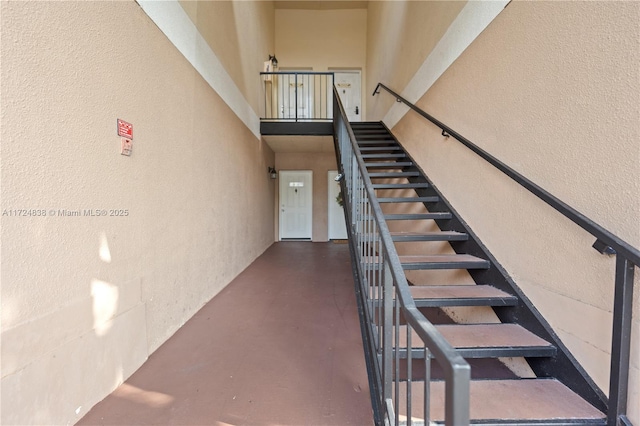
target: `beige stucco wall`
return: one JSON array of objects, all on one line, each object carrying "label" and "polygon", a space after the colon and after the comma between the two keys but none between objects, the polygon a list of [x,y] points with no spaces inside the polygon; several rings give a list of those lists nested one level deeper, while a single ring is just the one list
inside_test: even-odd
[{"label": "beige stucco wall", "polygon": [[379,100],[371,96],[379,81],[393,89],[400,90],[405,87],[448,29],[450,25],[465,5],[467,1],[373,1],[369,3],[367,18],[367,63],[368,81],[366,86],[367,120],[380,120],[395,101],[391,96],[383,96]]},{"label": "beige stucco wall", "polygon": [[181,5],[207,43],[214,52],[255,112],[260,115],[264,103],[262,82],[259,75],[263,68],[263,64],[275,50],[274,36],[275,32],[275,13],[272,1],[226,1],[222,0],[208,1],[179,0]]},{"label": "beige stucco wall", "polygon": [[[277,9],[275,13],[276,28],[275,33],[276,54],[281,68],[310,68],[314,71],[327,71],[331,69],[358,69],[362,71],[362,97],[366,97],[365,91],[367,78],[366,65],[366,47],[367,9],[312,10],[306,9]],[[364,102],[360,105],[365,106]]]},{"label": "beige stucco wall", "polygon": [[[2,144],[1,159],[2,211],[24,209],[44,211],[47,217],[17,217],[11,214],[2,215],[2,424],[66,424],[73,423],[140,366],[148,356],[214,295],[273,242],[273,205],[275,186],[266,169],[275,162],[273,151],[250,132],[134,2],[2,2]],[[116,117],[134,124],[133,156],[120,156]],[[83,209],[128,210],[127,217],[86,217]],[[62,210],[80,211],[81,217],[61,217]]]},{"label": "beige stucco wall", "polygon": [[[637,247],[640,247],[640,128],[640,4],[633,2],[515,2],[503,11],[419,101],[418,105],[561,199]],[[441,131],[411,112],[392,130],[501,262],[604,391],[608,393],[608,381],[613,291],[614,259],[599,255],[591,246],[594,239],[454,141],[439,136]],[[640,423],[640,347],[639,290],[636,278],[635,291],[629,402],[630,419]]]},{"label": "beige stucco wall", "polygon": [[[307,153],[301,152],[293,153],[276,153],[276,169],[280,171],[287,170],[311,170],[313,173],[313,180],[312,215],[313,219],[312,236],[312,241],[317,242],[328,242],[328,181],[327,172],[331,170],[337,170],[336,158],[334,152],[323,152]],[[276,193],[276,209],[279,204]]]}]

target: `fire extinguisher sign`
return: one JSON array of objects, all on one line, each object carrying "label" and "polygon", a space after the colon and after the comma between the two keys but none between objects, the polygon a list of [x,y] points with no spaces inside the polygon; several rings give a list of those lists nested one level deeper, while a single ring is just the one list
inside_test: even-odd
[{"label": "fire extinguisher sign", "polygon": [[128,139],[133,139],[133,125],[120,119],[117,119],[117,123],[118,133],[119,136],[124,137]]}]

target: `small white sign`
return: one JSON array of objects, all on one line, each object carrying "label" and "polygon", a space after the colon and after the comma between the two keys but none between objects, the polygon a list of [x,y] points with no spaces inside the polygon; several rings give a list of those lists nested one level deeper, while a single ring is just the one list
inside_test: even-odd
[{"label": "small white sign", "polygon": [[121,154],[124,155],[129,156],[131,155],[132,147],[132,140],[124,137],[122,137],[121,140]]},{"label": "small white sign", "polygon": [[289,182],[289,187],[304,187],[304,182]]}]

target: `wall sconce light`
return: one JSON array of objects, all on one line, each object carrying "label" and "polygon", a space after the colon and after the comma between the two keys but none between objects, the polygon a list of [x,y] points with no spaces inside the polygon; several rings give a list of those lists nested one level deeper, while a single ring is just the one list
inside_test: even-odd
[{"label": "wall sconce light", "polygon": [[272,65],[272,69],[275,71],[275,70],[278,66],[278,62],[276,57],[274,53],[274,55],[270,55],[269,53],[269,60],[270,60]]},{"label": "wall sconce light", "polygon": [[344,178],[345,177],[343,173],[338,174],[334,179],[337,182],[341,182]]},{"label": "wall sconce light", "polygon": [[276,169],[272,167],[268,167],[268,172],[270,176],[271,179],[276,179],[277,177],[277,173]]}]

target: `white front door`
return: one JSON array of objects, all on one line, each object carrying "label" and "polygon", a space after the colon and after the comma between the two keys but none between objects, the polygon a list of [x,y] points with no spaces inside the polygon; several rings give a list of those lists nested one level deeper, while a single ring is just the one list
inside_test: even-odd
[{"label": "white front door", "polygon": [[279,217],[279,228],[280,240],[289,239],[312,239],[312,171],[279,171],[280,182],[279,199],[280,208]]},{"label": "white front door", "polygon": [[[313,117],[315,87],[313,75],[303,73],[301,74],[283,74],[277,76],[278,92],[278,97],[280,101],[279,118],[289,120],[307,120]],[[288,69],[287,72],[296,72],[297,70]]]},{"label": "white front door", "polygon": [[334,82],[349,121],[361,121],[362,114],[361,107],[361,76],[360,71],[340,71],[334,73]]},{"label": "white front door", "polygon": [[328,240],[337,239],[347,239],[347,232],[343,207],[339,204],[337,200],[341,190],[340,187],[340,183],[335,181],[336,176],[338,175],[338,171],[328,171]]}]

